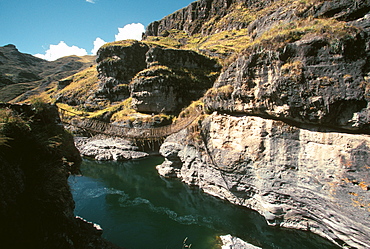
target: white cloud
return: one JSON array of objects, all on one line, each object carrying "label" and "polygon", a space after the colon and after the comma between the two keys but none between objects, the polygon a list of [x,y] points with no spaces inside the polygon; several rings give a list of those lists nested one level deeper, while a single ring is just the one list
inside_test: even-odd
[{"label": "white cloud", "polygon": [[86,0],[86,2],[93,3],[94,5],[95,1],[96,0]]},{"label": "white cloud", "polygon": [[[73,45],[74,46],[68,46],[64,41],[60,41],[58,45],[50,45],[49,48],[45,52],[45,54],[35,54],[34,56],[47,60],[52,61],[65,56],[75,55],[79,56],[83,56],[88,54],[86,50]],[[130,39],[141,40],[142,38],[142,33],[145,32],[145,28],[143,24],[139,23],[126,24],[123,28],[118,28],[118,34],[115,35],[115,41]],[[100,47],[106,43],[104,40],[99,37],[97,37],[93,43],[95,47],[91,51],[92,54],[95,55]],[[95,3],[95,0],[85,0],[91,3]]]},{"label": "white cloud", "polygon": [[96,55],[97,52],[100,47],[106,43],[104,40],[98,37],[97,37],[93,43],[94,43],[94,47],[91,51],[92,54],[95,55]]},{"label": "white cloud", "polygon": [[49,49],[47,50],[46,50],[45,54],[35,54],[34,56],[50,61],[52,61],[62,57],[67,56],[73,55],[82,56],[87,55],[87,51],[85,49],[77,47],[78,46],[68,46],[64,41],[60,41],[58,45],[50,45]]},{"label": "white cloud", "polygon": [[118,33],[119,34],[115,35],[115,41],[130,39],[141,40],[142,38],[142,33],[145,32],[145,29],[143,24],[139,23],[131,23],[133,24],[128,24],[126,25],[122,28],[118,28]]}]

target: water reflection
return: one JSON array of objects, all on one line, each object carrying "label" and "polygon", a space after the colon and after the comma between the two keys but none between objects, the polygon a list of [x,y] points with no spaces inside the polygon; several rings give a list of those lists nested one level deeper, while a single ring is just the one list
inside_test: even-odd
[{"label": "water reflection", "polygon": [[82,167],[84,177],[73,177],[69,180],[74,191],[74,198],[76,202],[76,214],[86,219],[100,224],[104,230],[103,236],[117,245],[135,249],[145,248],[182,248],[184,239],[188,238],[186,243],[197,249],[220,248],[217,236],[231,234],[255,245],[265,248],[337,248],[322,238],[313,234],[299,231],[275,228],[267,225],[265,221],[258,213],[239,207],[205,194],[196,188],[191,188],[177,180],[160,179],[154,167],[164,160],[158,156],[143,160],[127,162],[100,162],[85,160]]}]

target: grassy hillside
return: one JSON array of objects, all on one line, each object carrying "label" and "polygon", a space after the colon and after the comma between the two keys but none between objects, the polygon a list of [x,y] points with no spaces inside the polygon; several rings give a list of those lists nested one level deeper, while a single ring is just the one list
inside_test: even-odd
[{"label": "grassy hillside", "polygon": [[13,102],[21,101],[27,98],[28,95],[24,97],[19,96],[40,86],[40,91],[44,91],[50,83],[54,82],[73,74],[91,65],[95,64],[95,56],[85,56],[81,57],[75,56],[67,56],[54,61],[46,61],[28,54],[20,53],[14,45],[7,45],[0,48],[0,101],[4,102],[8,102],[17,97],[19,98]]},{"label": "grassy hillside", "polygon": [[157,36],[147,36],[146,40],[155,44],[168,46],[178,48],[194,50],[212,57],[219,58],[223,65],[231,64],[229,58],[249,49],[258,46],[271,49],[277,49],[282,48],[285,44],[299,40],[315,36],[324,36],[334,41],[345,36],[354,35],[358,29],[350,25],[345,21],[340,18],[329,18],[315,14],[313,10],[322,6],[323,0],[279,0],[274,1],[262,8],[257,5],[248,6],[242,2],[235,2],[227,9],[228,13],[223,16],[215,15],[211,17],[202,24],[201,32],[193,34],[191,34],[185,30],[171,29],[164,32]]}]

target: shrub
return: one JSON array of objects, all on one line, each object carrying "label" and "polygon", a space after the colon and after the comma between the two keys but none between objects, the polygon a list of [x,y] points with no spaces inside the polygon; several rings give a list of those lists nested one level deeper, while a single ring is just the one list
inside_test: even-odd
[{"label": "shrub", "polygon": [[234,88],[232,85],[226,85],[218,88],[211,88],[206,92],[205,96],[209,98],[213,98],[230,99],[231,97],[232,92],[233,94]]},{"label": "shrub", "polygon": [[0,134],[0,148],[1,146],[5,146],[9,147],[9,146],[8,142],[13,139],[10,138],[5,136],[6,135]]}]

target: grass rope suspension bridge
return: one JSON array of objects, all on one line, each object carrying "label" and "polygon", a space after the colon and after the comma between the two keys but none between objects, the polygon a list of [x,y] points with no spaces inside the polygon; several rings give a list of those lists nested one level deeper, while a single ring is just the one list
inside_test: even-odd
[{"label": "grass rope suspension bridge", "polygon": [[[177,119],[174,123],[166,126],[149,128],[131,128],[112,124],[95,119],[89,119],[77,114],[59,107],[58,107],[60,115],[62,122],[70,125],[100,134],[111,136],[127,138],[137,140],[141,140],[160,139],[166,137],[170,135],[178,132],[187,127],[201,114],[200,110],[196,108],[194,112],[189,115],[189,116]],[[67,114],[73,114],[73,119],[67,119]]]},{"label": "grass rope suspension bridge", "polygon": [[[170,135],[178,132],[186,128],[194,122],[202,113],[199,107],[195,108],[193,112],[191,112],[189,116],[177,119],[175,123],[163,127],[143,128],[131,128],[115,125],[95,119],[84,118],[77,114],[69,111],[62,108],[58,107],[62,122],[80,128],[95,132],[95,133],[118,137],[128,138],[137,141],[143,141],[160,140]],[[221,178],[225,184],[223,187],[233,194],[238,201],[239,206],[245,201],[240,197],[231,189],[228,179],[225,174],[224,169],[218,165],[218,163],[212,155],[206,141],[206,136],[201,132],[202,141],[204,145],[204,147],[212,165],[217,168],[220,173]],[[73,114],[74,118],[70,120],[66,118],[66,113]],[[200,180],[198,184],[202,184]],[[208,165],[207,161],[204,162]]]}]

